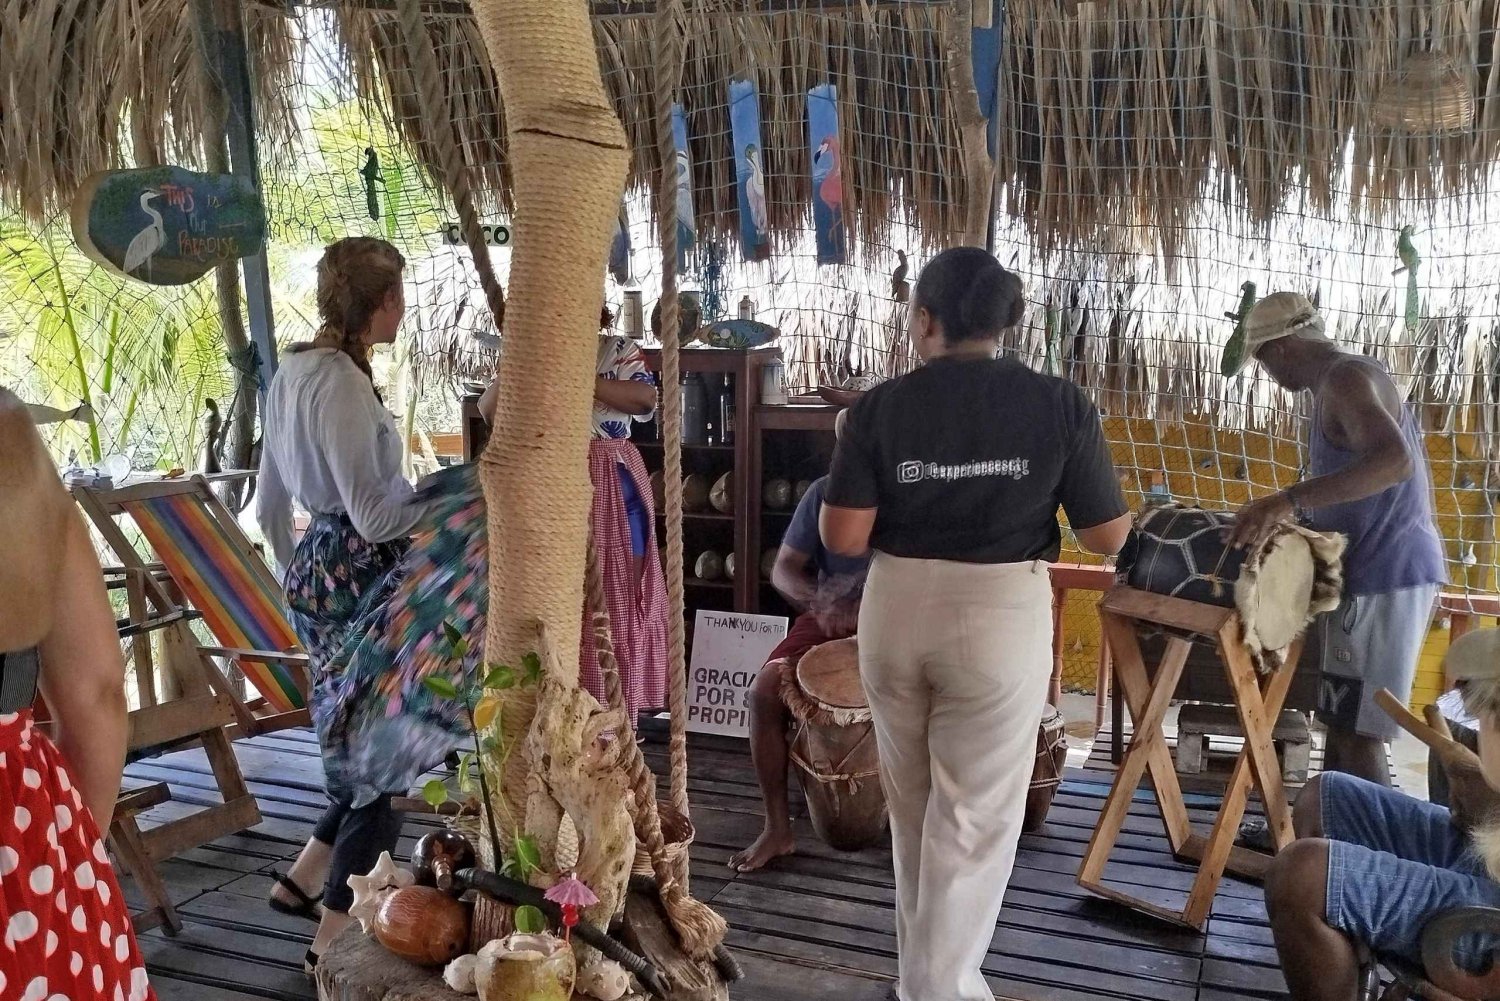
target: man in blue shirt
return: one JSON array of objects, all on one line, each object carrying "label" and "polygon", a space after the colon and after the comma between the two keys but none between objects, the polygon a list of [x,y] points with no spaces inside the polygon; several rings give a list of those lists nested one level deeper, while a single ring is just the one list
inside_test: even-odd
[{"label": "man in blue shirt", "polygon": [[[801,500],[783,538],[770,582],[800,613],[782,642],[774,649],[750,690],[750,746],[765,809],[765,827],[754,844],[733,856],[728,865],[741,873],[759,869],[774,859],[795,852],[788,796],[788,734],[791,718],[779,692],[784,671],[793,669],[804,653],[823,643],[854,635],[869,557],[841,557],[826,550],[820,541],[818,519],[827,477],[815,480]],[[840,411],[835,427],[836,436],[842,429],[846,411]]]}]

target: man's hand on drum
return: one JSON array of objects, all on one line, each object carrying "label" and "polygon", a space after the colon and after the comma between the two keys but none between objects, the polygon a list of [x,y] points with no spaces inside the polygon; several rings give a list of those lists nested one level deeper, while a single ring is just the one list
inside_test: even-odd
[{"label": "man's hand on drum", "polygon": [[831,638],[839,638],[854,635],[857,629],[859,609],[859,589],[850,583],[839,578],[830,578],[820,583],[812,602],[811,609],[825,635]]},{"label": "man's hand on drum", "polygon": [[1225,528],[1224,535],[1227,542],[1235,549],[1258,549],[1269,539],[1276,526],[1294,519],[1295,507],[1291,498],[1283,491],[1247,503],[1237,511],[1233,524]]}]

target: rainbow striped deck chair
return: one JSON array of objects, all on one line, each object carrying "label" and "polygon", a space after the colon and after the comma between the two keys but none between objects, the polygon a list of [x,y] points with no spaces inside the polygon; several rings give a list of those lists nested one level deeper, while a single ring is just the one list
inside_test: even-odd
[{"label": "rainbow striped deck chair", "polygon": [[[212,492],[208,478],[198,475],[183,479],[152,482],[115,488],[73,487],[73,494],[127,569],[151,568],[114,519],[128,515],[151,548],[156,562],[169,576],[187,605],[197,614],[220,646],[197,645],[217,676],[222,692],[231,698],[241,733],[251,735],[310,723],[307,707],[308,662],[283,611],[283,589],[226,507]],[[220,663],[235,665],[260,697],[244,700],[228,681]],[[159,615],[175,610],[177,596],[156,585],[149,596]]]}]

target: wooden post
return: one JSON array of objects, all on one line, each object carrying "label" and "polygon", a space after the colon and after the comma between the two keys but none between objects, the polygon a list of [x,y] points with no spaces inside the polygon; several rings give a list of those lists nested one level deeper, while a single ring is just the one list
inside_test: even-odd
[{"label": "wooden post", "polygon": [[[193,0],[204,66],[223,101],[223,125],[228,144],[229,168],[234,175],[248,179],[257,191],[261,191],[254,128],[254,113],[251,95],[248,51],[245,41],[242,0]],[[260,369],[258,391],[262,399],[277,366],[267,251],[264,246],[260,252],[242,261],[251,340],[258,353]]]}]

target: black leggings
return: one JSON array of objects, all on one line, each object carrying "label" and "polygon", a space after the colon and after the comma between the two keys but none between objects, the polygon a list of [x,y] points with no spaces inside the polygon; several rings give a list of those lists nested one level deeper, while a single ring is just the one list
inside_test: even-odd
[{"label": "black leggings", "polygon": [[349,875],[364,875],[374,868],[382,852],[395,850],[404,818],[391,807],[391,795],[387,794],[360,808],[351,808],[352,794],[329,792],[333,802],[315,826],[312,837],[333,847],[330,868],[322,902],[323,908],[346,914],[353,901],[353,893],[347,882]]}]

